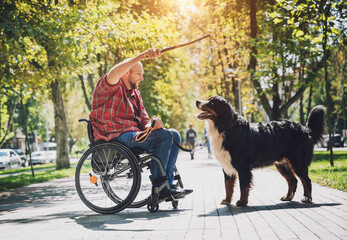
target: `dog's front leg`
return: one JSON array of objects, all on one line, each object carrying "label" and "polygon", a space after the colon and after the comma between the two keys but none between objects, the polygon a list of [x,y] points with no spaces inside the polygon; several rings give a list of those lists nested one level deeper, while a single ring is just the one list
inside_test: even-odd
[{"label": "dog's front leg", "polygon": [[228,176],[223,169],[225,183],[225,187],[226,195],[225,199],[222,200],[221,204],[224,205],[230,205],[233,195],[235,183],[236,181],[236,175]]},{"label": "dog's front leg", "polygon": [[248,200],[249,192],[251,186],[252,174],[250,170],[245,170],[247,171],[239,171],[239,177],[240,189],[241,193],[240,200],[235,204],[238,206],[245,206],[248,204]]}]

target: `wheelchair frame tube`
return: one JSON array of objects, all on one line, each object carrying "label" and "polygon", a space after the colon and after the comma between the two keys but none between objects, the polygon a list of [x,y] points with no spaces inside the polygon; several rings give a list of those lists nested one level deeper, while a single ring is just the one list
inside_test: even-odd
[{"label": "wheelchair frame tube", "polygon": [[[146,160],[146,158],[152,158],[152,160],[156,160],[154,161],[158,164],[160,173],[162,177],[166,176],[166,174],[162,165],[159,159],[156,157],[152,155],[150,156],[146,156],[140,159],[142,160]],[[154,189],[154,193],[158,193],[166,187],[169,191],[170,188],[167,178],[164,183],[158,187],[155,187]]]}]

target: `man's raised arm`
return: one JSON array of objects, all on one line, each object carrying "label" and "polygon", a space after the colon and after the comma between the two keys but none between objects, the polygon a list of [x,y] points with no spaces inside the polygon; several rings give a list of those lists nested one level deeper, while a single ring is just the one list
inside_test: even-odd
[{"label": "man's raised arm", "polygon": [[143,52],[136,56],[132,58],[129,58],[120,63],[116,65],[108,72],[107,81],[109,84],[113,85],[118,83],[120,78],[126,73],[127,73],[132,66],[138,62],[142,61],[144,59],[153,59],[158,57],[162,54],[161,53],[160,49],[150,49],[144,52]]}]

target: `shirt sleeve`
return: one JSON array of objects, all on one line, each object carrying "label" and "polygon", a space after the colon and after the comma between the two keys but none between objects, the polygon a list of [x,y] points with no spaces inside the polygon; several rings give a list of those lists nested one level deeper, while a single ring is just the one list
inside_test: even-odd
[{"label": "shirt sleeve", "polygon": [[104,74],[98,81],[94,90],[93,96],[92,107],[94,109],[96,109],[105,104],[105,102],[109,99],[115,94],[116,94],[120,87],[120,82],[114,85],[110,85],[107,81],[107,74]]}]

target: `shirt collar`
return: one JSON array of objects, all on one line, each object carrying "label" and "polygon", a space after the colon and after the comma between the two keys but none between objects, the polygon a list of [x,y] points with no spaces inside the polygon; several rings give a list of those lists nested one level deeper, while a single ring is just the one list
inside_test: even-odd
[{"label": "shirt collar", "polygon": [[126,92],[128,96],[135,97],[135,91],[132,89],[126,89]]},{"label": "shirt collar", "polygon": [[135,92],[134,89],[128,89],[124,83],[125,82],[121,79],[120,79],[125,89],[126,94],[129,96],[134,97],[135,96]]}]

